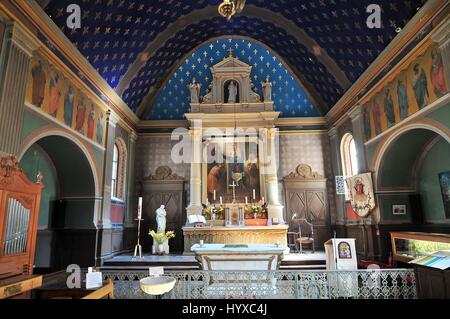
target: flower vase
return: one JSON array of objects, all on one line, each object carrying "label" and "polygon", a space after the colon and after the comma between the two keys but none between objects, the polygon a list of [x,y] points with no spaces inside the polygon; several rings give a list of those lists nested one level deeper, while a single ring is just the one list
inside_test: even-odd
[{"label": "flower vase", "polygon": [[156,247],[157,252],[156,253],[160,255],[164,255],[165,253],[164,244],[160,244],[158,243]]}]

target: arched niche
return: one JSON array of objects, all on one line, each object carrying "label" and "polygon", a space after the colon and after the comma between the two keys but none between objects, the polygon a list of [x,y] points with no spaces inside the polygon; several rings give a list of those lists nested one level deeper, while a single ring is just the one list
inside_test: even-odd
[{"label": "arched niche", "polygon": [[95,226],[96,212],[101,203],[96,195],[97,191],[96,175],[92,168],[90,160],[83,149],[74,140],[61,135],[48,135],[46,136],[38,137],[25,147],[20,158],[20,165],[29,178],[34,178],[39,171],[44,175],[43,181],[44,187],[40,207],[38,233],[35,259],[37,268],[56,270],[63,269],[72,263],[86,266],[94,264],[96,231]]},{"label": "arched niche", "polygon": [[[450,143],[449,137],[445,132],[436,127],[425,125],[411,125],[400,130],[391,136],[381,147],[375,162],[375,184],[381,218],[384,222],[393,222],[423,224],[449,221],[450,217],[446,210],[441,190],[439,174],[450,171]],[[405,205],[407,209],[405,215],[395,215],[392,205]]]}]

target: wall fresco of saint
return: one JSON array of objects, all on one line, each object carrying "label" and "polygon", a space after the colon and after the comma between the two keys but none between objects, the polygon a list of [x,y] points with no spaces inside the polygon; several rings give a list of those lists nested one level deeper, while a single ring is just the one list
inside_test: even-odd
[{"label": "wall fresco of saint", "polygon": [[444,95],[448,92],[448,87],[445,81],[444,67],[441,54],[437,46],[431,46],[421,55],[412,59],[412,62],[405,63],[405,68],[401,68],[399,72],[388,78],[386,85],[367,98],[362,104],[363,106],[366,140],[370,140],[396,124],[429,105]]},{"label": "wall fresco of saint", "polygon": [[36,56],[32,61],[30,71],[27,88],[26,101],[46,113],[53,117],[62,124],[80,133],[95,142],[103,146],[105,141],[106,117],[106,111],[93,101],[94,99],[86,95],[80,88],[76,86],[59,71],[52,66],[44,59]]}]

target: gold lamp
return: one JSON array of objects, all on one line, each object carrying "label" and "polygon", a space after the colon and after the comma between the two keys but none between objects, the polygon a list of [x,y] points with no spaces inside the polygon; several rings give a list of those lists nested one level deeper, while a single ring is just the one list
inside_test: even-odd
[{"label": "gold lamp", "polygon": [[235,15],[241,13],[245,5],[246,0],[223,0],[223,2],[219,5],[218,10],[219,14],[229,20]]}]

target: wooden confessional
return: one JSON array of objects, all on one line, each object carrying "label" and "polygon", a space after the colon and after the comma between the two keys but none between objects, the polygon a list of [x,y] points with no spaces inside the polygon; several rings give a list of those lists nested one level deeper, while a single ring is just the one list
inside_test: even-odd
[{"label": "wooden confessional", "polygon": [[41,285],[42,276],[32,276],[36,241],[41,192],[43,187],[41,175],[37,177],[37,183],[31,182],[25,175],[19,167],[17,159],[13,156],[9,156],[3,158],[0,162],[0,299],[16,296],[35,288]]}]

